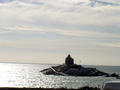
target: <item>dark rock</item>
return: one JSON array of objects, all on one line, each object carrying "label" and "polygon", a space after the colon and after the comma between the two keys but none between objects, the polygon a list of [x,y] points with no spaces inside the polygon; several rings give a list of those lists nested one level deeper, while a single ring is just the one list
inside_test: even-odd
[{"label": "dark rock", "polygon": [[119,75],[115,73],[111,74],[112,77],[118,77]]},{"label": "dark rock", "polygon": [[110,75],[110,74],[103,72],[95,68],[90,68],[84,67],[81,65],[74,64],[74,60],[69,54],[68,56],[65,60],[65,64],[57,66],[52,67],[47,69],[45,69],[41,71],[43,74],[50,75],[59,75],[74,76],[106,76],[107,77],[109,76],[116,77],[120,76],[114,73]]},{"label": "dark rock", "polygon": [[109,76],[111,77],[116,77],[114,78],[120,79],[120,78],[119,74],[114,73]]}]

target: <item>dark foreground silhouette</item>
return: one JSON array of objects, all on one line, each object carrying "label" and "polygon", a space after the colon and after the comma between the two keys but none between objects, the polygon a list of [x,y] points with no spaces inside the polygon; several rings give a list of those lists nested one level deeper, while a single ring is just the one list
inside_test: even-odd
[{"label": "dark foreground silhouette", "polygon": [[61,88],[21,88],[7,87],[0,87],[0,90],[101,90],[101,89],[96,87],[92,87],[84,86],[86,87],[82,87],[77,89],[73,89]]},{"label": "dark foreground silhouette", "polygon": [[53,66],[50,68],[45,69],[41,71],[43,74],[48,75],[56,75],[71,76],[99,76],[114,77],[119,78],[119,75],[115,73],[111,74],[104,72],[101,71],[95,68],[84,67],[81,65],[74,64],[74,59],[69,55],[68,55],[65,60],[65,64],[64,64],[57,66]]}]

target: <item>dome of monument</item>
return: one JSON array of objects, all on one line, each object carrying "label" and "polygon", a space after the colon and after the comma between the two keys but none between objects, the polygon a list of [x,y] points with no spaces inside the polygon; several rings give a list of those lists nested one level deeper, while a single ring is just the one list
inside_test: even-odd
[{"label": "dome of monument", "polygon": [[66,57],[65,62],[65,64],[68,65],[73,65],[74,64],[74,60],[70,55],[70,54]]}]

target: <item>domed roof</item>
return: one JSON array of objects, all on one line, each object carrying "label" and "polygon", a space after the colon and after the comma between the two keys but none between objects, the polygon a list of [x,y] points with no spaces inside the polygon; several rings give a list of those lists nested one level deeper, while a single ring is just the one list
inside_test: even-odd
[{"label": "domed roof", "polygon": [[74,64],[74,60],[70,55],[69,53],[65,60],[65,64],[70,65]]}]

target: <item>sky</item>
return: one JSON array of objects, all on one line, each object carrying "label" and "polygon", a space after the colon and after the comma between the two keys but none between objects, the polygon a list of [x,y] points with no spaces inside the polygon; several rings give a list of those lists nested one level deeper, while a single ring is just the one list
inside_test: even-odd
[{"label": "sky", "polygon": [[69,53],[74,59],[76,64],[91,65],[120,65],[120,0],[0,0],[0,62],[6,62],[29,63],[37,63],[56,64],[60,64],[64,63],[65,58]]}]

